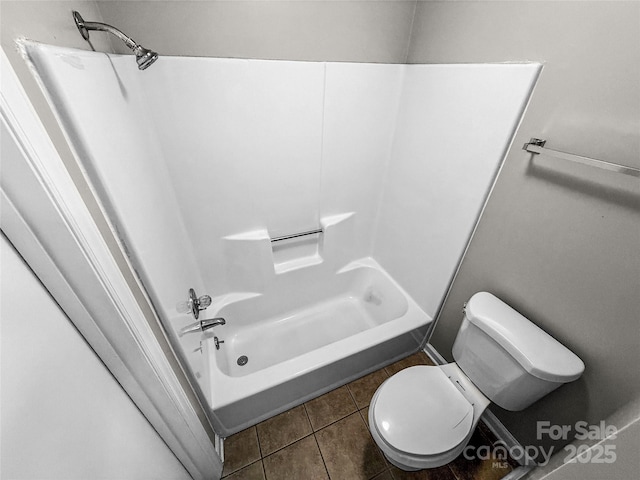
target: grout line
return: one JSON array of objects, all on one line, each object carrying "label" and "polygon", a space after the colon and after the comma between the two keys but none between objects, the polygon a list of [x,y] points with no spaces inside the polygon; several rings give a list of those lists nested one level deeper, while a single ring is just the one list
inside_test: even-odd
[{"label": "grout line", "polygon": [[451,473],[454,479],[458,480],[462,480],[458,475],[457,476],[455,472],[447,463],[447,467]]},{"label": "grout line", "polygon": [[[274,454],[313,434],[313,427],[311,424],[305,404],[304,403],[283,412],[279,415],[289,412],[294,409],[299,408],[297,407],[302,406],[311,429],[310,433],[305,434],[301,437],[281,447],[266,455],[263,455],[259,437],[258,434],[258,444],[260,451],[261,460]],[[254,426],[256,429],[257,434],[257,426],[269,420],[267,419]]]},{"label": "grout line", "polygon": [[[487,443],[490,446],[492,455],[495,450],[496,443],[501,441],[497,436],[494,442],[484,430],[478,426],[476,430],[480,435]],[[520,466],[511,456],[508,452],[505,460],[509,465],[512,471],[518,468],[510,462],[516,462],[517,465]],[[489,432],[494,436],[493,432],[489,429]],[[488,429],[488,428],[485,423],[485,428]],[[480,422],[484,423],[481,419]]]},{"label": "grout line", "polygon": [[[307,412],[305,403],[301,404],[305,413],[308,422],[311,429],[310,433],[306,434],[290,443],[287,444],[277,449],[265,456],[262,455],[262,450],[259,442],[259,446],[262,461],[265,458],[270,456],[298,442],[308,437],[309,436],[314,434],[313,427]],[[298,407],[294,407],[286,411],[281,413],[286,413]],[[257,432],[257,427],[256,430]],[[258,439],[259,441],[259,436]]]},{"label": "grout line", "polygon": [[352,415],[359,412],[358,408],[356,410],[326,425],[314,432],[314,435],[319,432],[339,422]]},{"label": "grout line", "polygon": [[384,470],[381,471],[374,475],[370,480],[374,480],[378,477],[382,475],[386,472],[388,472],[388,473],[392,479],[395,479],[395,477],[394,477],[390,467],[387,465]]},{"label": "grout line", "polygon": [[[262,459],[259,459],[249,463],[248,464],[243,466],[232,472],[225,474],[222,478],[221,476],[221,480],[227,479],[229,476],[234,475],[238,473],[242,470],[251,466],[256,463],[260,462],[262,464],[263,468],[263,473],[264,471],[264,465],[262,461]],[[266,476],[266,471],[265,473],[265,478]]]},{"label": "grout line", "polygon": [[[487,435],[483,428],[480,427],[480,422],[484,423],[481,419],[475,429],[479,432],[479,433],[482,438],[484,439],[493,447],[496,441],[500,440],[499,439],[493,440]],[[485,428],[489,429],[487,428],[485,424]]]},{"label": "grout line", "polygon": [[[313,435],[317,445],[320,449],[317,439],[316,434],[324,429],[329,427],[346,418],[354,414],[358,414],[359,417],[366,427],[370,437],[375,446],[375,442],[372,437],[366,422],[363,417],[361,411],[369,407],[370,402],[366,405],[359,407],[357,403],[353,394],[349,388],[349,384],[342,385],[348,388],[347,390],[352,400],[356,410],[323,426],[317,430],[315,430],[311,422],[307,409],[306,405],[308,402],[301,404],[305,413],[307,419],[311,428],[311,432],[297,439],[296,440],[277,449],[267,455],[263,455],[260,439],[258,432],[257,425],[254,425],[256,436],[258,441],[258,445],[260,454],[260,461],[262,461],[266,458],[306,438],[311,435]],[[383,370],[388,376],[392,376],[386,371],[386,367],[385,367],[370,373],[375,373]],[[335,389],[322,395],[330,393],[342,387],[338,387]],[[263,471],[265,474],[266,479],[266,470],[264,470],[264,461],[263,463]],[[239,469],[229,474],[234,473],[240,470]],[[298,407],[294,407],[288,411],[292,410]],[[387,465],[387,470],[389,470],[389,466]],[[386,459],[385,460],[385,464],[387,464]],[[379,474],[383,472],[379,472]],[[323,462],[324,464],[324,457]],[[325,468],[326,470],[326,463]],[[327,472],[328,475],[328,469]]]},{"label": "grout line", "polygon": [[321,449],[317,438],[314,432],[313,436],[315,441],[318,448],[319,453],[320,453],[323,464],[324,467],[328,478],[331,479],[331,477],[327,467],[326,462],[322,453],[322,449]]},{"label": "grout line", "polygon": [[258,433],[257,425],[254,426],[254,427],[257,439],[258,447],[259,449],[260,459],[261,461],[263,457],[262,453],[262,449],[260,439],[260,437]]},{"label": "grout line", "polygon": [[358,411],[362,419],[365,423],[365,427],[366,425],[368,430],[369,430],[369,427],[366,420],[364,419],[364,415],[363,411],[369,407],[365,407],[359,410]]},{"label": "grout line", "polygon": [[316,430],[312,433],[315,434],[343,420],[353,414],[358,412],[357,408],[356,410],[352,412],[323,426],[317,430]]},{"label": "grout line", "polygon": [[306,402],[302,404],[307,419],[311,428],[312,433],[314,433],[314,428],[307,410],[306,403],[308,402]]},{"label": "grout line", "polygon": [[[319,431],[329,426],[334,424],[350,415],[355,412],[351,412],[327,424],[322,426],[316,430],[312,424],[306,405],[315,399],[313,399],[304,403],[303,405],[307,414],[308,419],[314,434]],[[329,391],[319,397],[316,397],[316,399],[334,392],[339,389],[347,386],[349,384],[346,384]],[[349,389],[347,388],[347,392],[352,400],[353,404],[356,409],[355,411],[358,412],[358,407]]]},{"label": "grout line", "polygon": [[[357,410],[359,409],[358,403],[357,402],[354,396],[349,387],[350,384],[354,382],[350,382],[349,384],[346,384],[347,390]],[[362,376],[361,378],[363,378]]]},{"label": "grout line", "polygon": [[[231,475],[234,474],[258,461],[262,461],[262,455],[259,438],[256,426],[255,425],[251,427],[249,427],[244,430],[254,429],[259,450],[260,459],[251,462],[225,474],[220,478],[222,479],[226,478]],[[237,433],[233,435],[236,435],[244,431],[245,430],[242,431]]]},{"label": "grout line", "polygon": [[[262,456],[262,449],[258,432],[257,426],[254,426],[256,433],[260,455],[260,460],[265,478],[268,480],[264,463],[264,459],[310,436],[313,436],[321,456],[322,462],[328,477],[331,478],[329,473],[328,468],[318,441],[317,434],[323,430],[347,418],[355,413],[364,424],[371,440],[385,463],[385,469],[375,474],[373,478],[387,471],[394,480],[395,478],[391,464],[384,458],[384,454],[379,448],[373,439],[371,432],[363,415],[363,410],[369,408],[370,404],[360,407],[358,405],[353,394],[349,388],[349,384],[345,384],[356,410],[323,426],[316,431],[312,425],[306,405],[308,402],[302,404],[305,414],[311,428],[311,433],[307,434],[288,444],[272,452],[266,456]],[[454,479],[462,480],[448,464],[446,465]],[[480,436],[486,440],[489,444],[494,445],[490,438],[488,438],[483,431],[479,429]],[[252,462],[226,475],[225,478],[251,465],[256,462]],[[376,371],[384,370],[389,377],[392,375],[386,370],[387,366]],[[339,387],[324,394],[325,395],[343,387]]]},{"label": "grout line", "polygon": [[[261,460],[274,454],[308,437],[309,436],[314,435],[324,429],[331,426],[348,417],[354,414],[359,414],[360,410],[356,406],[356,410],[340,418],[335,420],[328,424],[320,428],[316,431],[313,431],[313,426],[311,426],[312,431],[290,443],[281,447],[265,456],[262,456],[262,451],[259,443],[260,452],[261,456]],[[303,404],[306,415],[308,419],[308,413],[305,404]],[[368,406],[362,407],[363,409],[369,407]],[[360,414],[360,418],[363,418]],[[311,425],[310,419],[309,421],[310,425]]]},{"label": "grout line", "polygon": [[261,457],[262,460],[275,454],[286,448],[287,448],[303,440],[312,435],[314,435],[314,432],[309,432],[311,433],[306,434],[292,442],[285,445],[277,449],[263,457]]},{"label": "grout line", "polygon": [[[391,471],[391,464],[386,457],[373,438],[371,431],[367,423],[364,419],[360,409],[360,417],[365,425],[368,434],[371,441],[376,449],[380,454],[385,465],[385,470],[390,472],[390,473],[393,478],[393,474]],[[383,472],[379,472],[378,475],[381,473]]]}]

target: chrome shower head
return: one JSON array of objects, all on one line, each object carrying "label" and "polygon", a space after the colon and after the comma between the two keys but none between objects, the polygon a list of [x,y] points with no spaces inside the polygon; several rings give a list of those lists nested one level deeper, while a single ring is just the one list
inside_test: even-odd
[{"label": "chrome shower head", "polygon": [[136,61],[140,70],[144,70],[157,60],[158,54],[155,52],[145,48],[138,44],[132,39],[119,30],[110,25],[98,22],[85,22],[77,10],[72,12],[75,23],[83,38],[89,42],[89,31],[91,30],[108,32],[114,35],[123,41],[134,53],[136,57]]},{"label": "chrome shower head", "polygon": [[158,54],[155,52],[147,49],[143,47],[139,46],[139,47],[135,52],[136,57],[136,61],[140,70],[144,70],[154,63],[158,58]]}]

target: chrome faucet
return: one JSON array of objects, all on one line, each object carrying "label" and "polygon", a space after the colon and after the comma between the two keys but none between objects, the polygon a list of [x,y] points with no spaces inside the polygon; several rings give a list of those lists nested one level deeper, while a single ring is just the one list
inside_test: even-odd
[{"label": "chrome faucet", "polygon": [[219,317],[218,318],[208,319],[195,322],[182,328],[179,332],[179,336],[182,336],[187,333],[198,332],[203,332],[209,329],[219,325],[225,325],[227,321],[223,318]]}]

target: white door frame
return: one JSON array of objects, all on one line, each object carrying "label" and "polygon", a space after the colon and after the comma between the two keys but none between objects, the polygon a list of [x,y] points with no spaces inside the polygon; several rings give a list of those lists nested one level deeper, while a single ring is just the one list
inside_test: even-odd
[{"label": "white door frame", "polygon": [[[138,302],[128,284],[20,83],[3,49],[1,57],[0,118],[9,133],[3,142],[14,142],[21,154],[3,157],[0,181],[0,227],[104,363],[190,474],[194,480],[216,480],[221,477],[222,462],[215,448],[216,438],[200,404],[195,404],[183,373],[175,371],[149,325],[150,320]],[[29,306],[25,304],[25,321],[29,321]]]}]

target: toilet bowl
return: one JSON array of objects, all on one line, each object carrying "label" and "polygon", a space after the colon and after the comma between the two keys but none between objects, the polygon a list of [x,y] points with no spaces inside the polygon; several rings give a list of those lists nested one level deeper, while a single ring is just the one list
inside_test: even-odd
[{"label": "toilet bowl", "polygon": [[373,438],[390,462],[403,470],[417,470],[445,465],[460,455],[468,443],[482,414],[491,401],[508,410],[521,410],[564,383],[577,379],[584,371],[584,364],[576,355],[510,307],[489,293],[481,292],[474,295],[466,305],[464,318],[453,348],[455,363],[438,366],[414,366],[401,371],[386,380],[374,394],[369,407],[369,427]]},{"label": "toilet bowl", "polygon": [[369,405],[369,423],[372,435],[391,463],[405,470],[415,470],[443,465],[455,459],[467,444],[483,411],[490,402],[466,377],[455,363],[441,366],[416,366],[405,369],[386,380],[376,392]]}]

